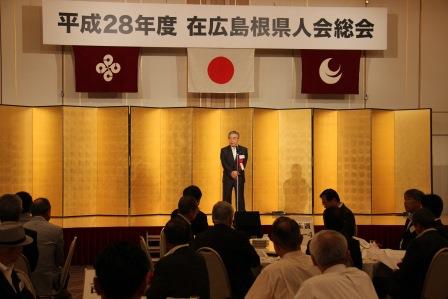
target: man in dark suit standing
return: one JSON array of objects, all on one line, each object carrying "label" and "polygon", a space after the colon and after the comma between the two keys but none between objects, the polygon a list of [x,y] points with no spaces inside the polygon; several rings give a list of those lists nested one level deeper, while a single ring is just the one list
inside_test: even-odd
[{"label": "man in dark suit standing", "polygon": [[231,199],[232,189],[235,188],[236,200],[237,204],[236,206],[238,211],[245,211],[244,193],[245,173],[245,169],[248,158],[248,152],[247,148],[238,144],[239,140],[239,133],[236,131],[230,131],[228,134],[229,145],[221,149],[220,158],[223,169],[223,200],[231,203]]},{"label": "man in dark suit standing", "polygon": [[214,205],[212,212],[213,226],[203,233],[199,234],[192,243],[194,249],[198,249],[202,247],[210,247],[217,251],[222,259],[228,273],[232,291],[232,298],[237,299],[244,298],[246,294],[252,285],[255,279],[251,269],[260,266],[260,259],[255,250],[249,242],[248,237],[243,233],[235,230],[231,227],[233,220],[233,207],[228,203],[224,201],[220,201]]}]

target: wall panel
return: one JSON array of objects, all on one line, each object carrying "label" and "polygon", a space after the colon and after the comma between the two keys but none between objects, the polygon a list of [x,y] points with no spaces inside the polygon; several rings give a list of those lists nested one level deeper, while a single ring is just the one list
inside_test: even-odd
[{"label": "wall panel", "polygon": [[40,0],[16,0],[12,1],[1,1],[1,50],[2,62],[1,66],[2,72],[2,104],[38,106],[47,105],[58,105],[62,103],[61,93],[62,89],[62,47],[53,45],[42,45],[42,12]]},{"label": "wall panel", "polygon": [[337,146],[337,190],[342,201],[355,213],[371,213],[371,110],[345,110],[338,111]]},{"label": "wall panel", "polygon": [[322,110],[314,110],[313,121],[314,130],[313,128],[314,155],[313,159],[314,167],[314,183],[314,195],[313,200],[314,204],[313,213],[320,213],[324,210],[319,196],[322,191],[328,188],[337,189],[338,184],[337,167],[337,150],[338,138],[337,134],[338,120],[338,111]]},{"label": "wall panel", "polygon": [[275,110],[254,109],[253,128],[253,209],[265,213],[279,210],[279,141],[279,112]]},{"label": "wall panel", "polygon": [[395,212],[395,146],[394,125],[395,113],[392,111],[377,111],[373,110],[372,113],[372,213],[390,213]]},{"label": "wall panel", "polygon": [[406,110],[402,111],[395,111],[395,175],[396,179],[395,188],[396,212],[403,212],[403,195],[406,190],[412,188],[416,188],[421,190],[426,193],[431,192],[431,146],[430,142],[431,138],[430,127],[430,110]]},{"label": "wall panel", "polygon": [[128,215],[128,107],[120,107],[118,108],[108,108],[98,109],[98,168],[97,201],[97,214]]},{"label": "wall panel", "polygon": [[33,114],[32,108],[5,106],[0,106],[0,194],[7,193],[15,193],[19,191],[29,191],[32,195],[33,189],[33,156],[32,152],[33,148],[33,138],[32,134]]},{"label": "wall panel", "polygon": [[98,155],[97,108],[73,107],[63,107],[63,142],[64,176],[63,180],[64,188],[64,216],[93,215],[97,213],[96,205],[97,201],[98,163]]},{"label": "wall panel", "polygon": [[160,166],[161,170],[161,207],[159,213],[170,213],[177,207],[179,198],[181,197],[183,189],[192,183],[191,179],[192,175],[192,134],[193,136],[192,123],[193,109],[189,108],[183,109],[163,109],[161,112],[161,144],[160,148],[161,154],[161,162]]},{"label": "wall panel", "polygon": [[278,167],[279,179],[279,210],[283,210],[289,213],[312,213],[312,110],[279,110],[279,131],[278,135],[279,149],[279,163]]},{"label": "wall panel", "polygon": [[62,183],[63,167],[63,154],[62,149],[63,145],[62,128],[62,114],[63,112],[62,107],[51,107],[45,108],[33,108],[33,172],[33,198],[44,197],[50,200],[52,207],[52,216],[63,216],[63,187]]},{"label": "wall panel", "polygon": [[130,191],[131,195],[130,204],[130,215],[147,213],[152,214],[158,213],[161,209],[161,167],[160,169],[161,161],[161,109],[141,108],[131,107],[131,174]]},{"label": "wall panel", "polygon": [[192,164],[192,178],[193,184],[200,186],[203,195],[200,204],[200,209],[206,213],[211,213],[213,205],[218,201],[222,199],[222,168],[219,160],[221,141],[220,122],[221,111],[216,109],[194,109],[193,116],[193,137],[192,146],[193,150],[192,155],[193,159]]}]

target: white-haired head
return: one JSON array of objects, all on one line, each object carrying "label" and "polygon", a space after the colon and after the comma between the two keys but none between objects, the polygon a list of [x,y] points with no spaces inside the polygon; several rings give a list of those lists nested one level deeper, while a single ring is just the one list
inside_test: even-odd
[{"label": "white-haired head", "polygon": [[330,230],[323,230],[316,234],[311,241],[310,246],[310,252],[312,256],[314,263],[323,271],[328,268],[334,265],[339,264],[345,264],[347,261],[348,247],[346,238],[340,233],[336,231]]}]

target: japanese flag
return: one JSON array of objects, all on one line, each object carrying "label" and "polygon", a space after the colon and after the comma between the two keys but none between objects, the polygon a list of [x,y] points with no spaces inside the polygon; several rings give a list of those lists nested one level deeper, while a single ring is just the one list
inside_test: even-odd
[{"label": "japanese flag", "polygon": [[188,48],[188,92],[213,93],[231,93],[254,92],[254,49],[221,49],[199,48]]}]

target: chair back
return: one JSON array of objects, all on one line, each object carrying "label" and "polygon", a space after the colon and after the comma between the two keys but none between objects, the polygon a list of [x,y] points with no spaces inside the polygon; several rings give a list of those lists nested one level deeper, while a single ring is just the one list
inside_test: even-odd
[{"label": "chair back", "polygon": [[31,276],[31,268],[28,259],[21,253],[18,258],[14,263],[14,268],[20,270],[25,273],[29,276]]},{"label": "chair back", "polygon": [[154,271],[154,267],[152,259],[150,253],[147,241],[145,239],[143,236],[140,236],[140,246],[141,248],[145,253],[148,259],[149,264],[150,268],[151,273],[152,272]]},{"label": "chair back", "polygon": [[447,275],[448,277],[448,247],[439,250],[434,256],[429,267],[426,275],[421,298],[424,299],[448,299]]},{"label": "chair back", "polygon": [[16,273],[20,280],[24,285],[27,290],[32,294],[33,298],[37,298],[36,291],[32,283],[29,275],[25,272],[20,269],[18,269],[16,268],[16,264],[14,264],[14,266]]},{"label": "chair back", "polygon": [[76,244],[77,238],[77,236],[75,236],[72,241],[69,248],[68,254],[65,261],[61,274],[60,283],[58,293],[66,288],[68,280],[70,267],[74,252]]},{"label": "chair back", "polygon": [[231,298],[231,287],[230,282],[226,268],[218,252],[213,249],[209,247],[203,247],[196,250],[200,255],[204,257],[208,271],[210,292],[210,299],[224,299]]},{"label": "chair back", "polygon": [[163,227],[160,233],[160,245],[159,243],[160,249],[160,258],[161,258],[167,253],[166,238],[164,231],[164,229]]}]

